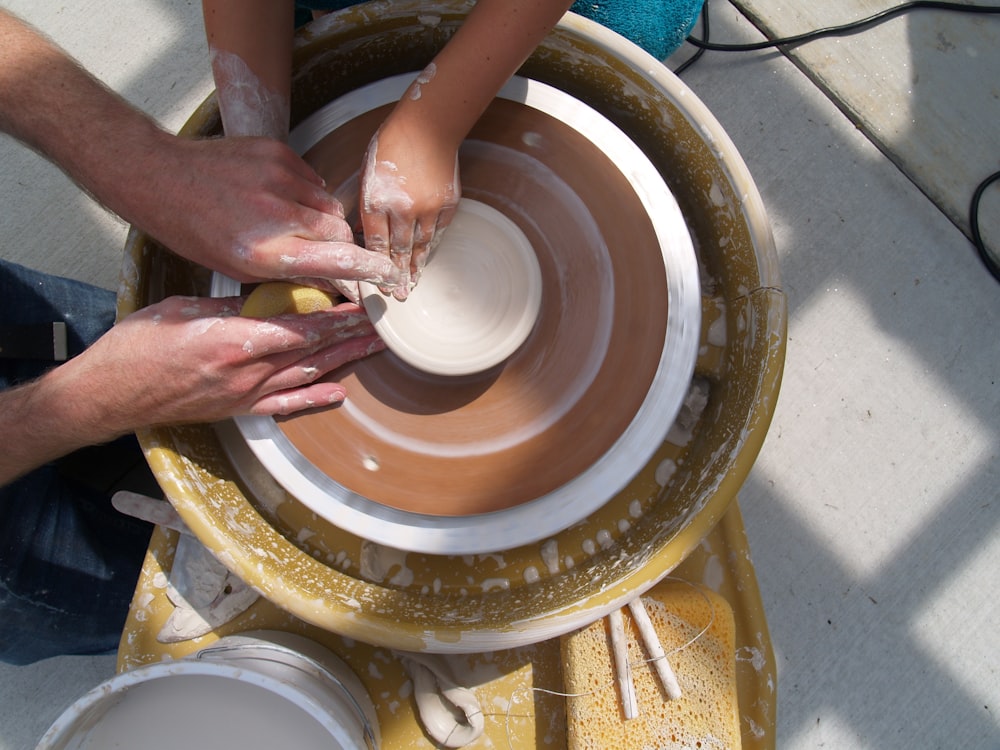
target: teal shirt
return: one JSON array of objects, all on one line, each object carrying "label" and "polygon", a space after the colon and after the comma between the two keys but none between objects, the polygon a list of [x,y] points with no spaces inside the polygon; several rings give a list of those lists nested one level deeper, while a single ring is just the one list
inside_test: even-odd
[{"label": "teal shirt", "polygon": [[[701,11],[704,0],[576,0],[570,10],[594,21],[618,33],[644,49],[658,59],[664,60],[681,46],[693,27]],[[313,0],[296,3],[296,24],[301,25],[311,20],[310,10],[337,10],[359,4],[358,0]]]}]

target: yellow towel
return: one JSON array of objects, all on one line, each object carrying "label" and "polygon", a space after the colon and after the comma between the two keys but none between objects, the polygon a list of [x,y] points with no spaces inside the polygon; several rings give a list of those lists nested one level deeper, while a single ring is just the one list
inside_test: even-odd
[{"label": "yellow towel", "polygon": [[[561,638],[561,646],[565,692],[576,697],[567,697],[568,750],[620,748],[631,750],[646,750],[670,748],[741,748],[735,664],[735,626],[731,606],[719,595],[683,582],[665,581],[641,597],[682,690],[682,697],[669,702],[658,680],[628,609],[623,610],[628,648],[639,712],[635,719],[625,720],[615,674],[610,638],[605,619]],[[707,631],[687,646],[705,627]]]}]

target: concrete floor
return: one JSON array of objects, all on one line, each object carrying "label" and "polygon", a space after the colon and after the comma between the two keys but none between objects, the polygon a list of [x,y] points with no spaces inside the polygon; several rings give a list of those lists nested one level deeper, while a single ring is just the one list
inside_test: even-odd
[{"label": "concrete floor", "polygon": [[[684,77],[727,129],[750,167],[771,217],[789,303],[789,335],[785,378],[770,435],[740,498],[778,662],[779,748],[1000,748],[1000,603],[990,592],[1000,555],[1000,347],[995,326],[1000,317],[1000,285],[985,272],[967,239],[949,217],[964,200],[965,183],[931,191],[937,181],[908,166],[908,138],[874,140],[881,97],[846,106],[850,91],[835,83],[819,87],[809,62],[766,53],[708,53]],[[70,5],[4,0],[7,6],[40,26],[128,99],[176,129],[211,88],[196,1],[87,0]],[[5,140],[0,142],[0,255],[114,288],[124,228],[107,217],[36,156]],[[113,673],[113,657],[58,658],[26,668],[0,667],[0,750],[29,748],[69,702]],[[919,93],[925,103],[957,97],[971,105],[996,98],[997,56],[983,53],[958,82],[940,77]],[[743,41],[762,38],[748,19],[728,4],[712,0],[713,39]],[[887,67],[910,63],[920,50],[891,35],[892,43],[870,43],[870,59],[884,59]],[[976,157],[986,174],[1000,165],[1000,133],[993,118]],[[832,22],[842,21],[843,5],[826,1],[809,4],[814,18],[829,7]],[[1000,217],[1000,186],[983,200],[983,216]],[[976,30],[1000,50],[1000,18]],[[930,167],[945,171],[958,149],[939,153]],[[759,19],[767,3],[745,3]],[[852,49],[863,57],[863,36]],[[1000,232],[986,237],[1000,247]]]}]

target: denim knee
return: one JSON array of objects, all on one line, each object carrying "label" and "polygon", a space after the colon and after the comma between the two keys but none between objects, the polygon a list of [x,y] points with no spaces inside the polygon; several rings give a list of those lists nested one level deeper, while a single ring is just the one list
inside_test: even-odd
[{"label": "denim knee", "polygon": [[151,525],[118,514],[105,494],[63,478],[54,465],[48,465],[0,489],[0,660],[14,664],[26,664],[56,655],[104,653],[117,647],[148,543]]}]

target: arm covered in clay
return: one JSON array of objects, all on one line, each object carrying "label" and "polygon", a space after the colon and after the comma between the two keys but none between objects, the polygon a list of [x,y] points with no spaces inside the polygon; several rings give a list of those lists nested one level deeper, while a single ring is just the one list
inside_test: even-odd
[{"label": "arm covered in clay", "polygon": [[292,46],[295,8],[293,0],[202,0],[205,29],[219,106],[225,132],[229,136],[265,136],[283,141],[287,139],[289,126]]},{"label": "arm covered in clay", "polygon": [[242,281],[283,278],[364,279],[392,285],[399,275],[388,259],[356,247],[339,203],[325,191],[321,178],[284,144],[265,138],[192,140],[171,135],[94,78],[56,46],[9,13],[0,8],[0,128],[47,157],[102,204],[182,256]]},{"label": "arm covered in clay", "polygon": [[413,83],[370,143],[362,183],[362,210],[367,249],[389,254],[406,277],[394,294],[403,298],[418,277],[437,232],[449,224],[461,195],[457,157],[459,146],[496,94],[522,64],[571,5],[569,0],[479,0],[454,36]]},{"label": "arm covered in clay", "polygon": [[0,453],[0,486],[51,460],[88,445],[102,443],[141,428],[160,425],[211,422],[239,414],[277,415],[340,402],[346,394],[342,385],[320,379],[342,365],[383,348],[361,308],[346,303],[326,312],[261,319],[238,316],[243,299],[210,299],[171,297],[127,317],[82,353],[30,383],[0,393],[0,433],[5,436],[6,449]]},{"label": "arm covered in clay", "polygon": [[[295,6],[293,0],[203,0],[203,17],[223,127],[227,136],[262,136],[283,142],[287,140],[289,125],[292,48]],[[355,247],[353,233],[343,219],[343,207],[326,192],[316,198],[316,208],[336,214],[339,220],[324,233],[307,231],[302,237],[311,242],[281,254],[281,268],[270,261],[267,265],[275,279],[294,278],[322,288],[334,288],[358,302],[357,281],[382,277],[384,288],[395,288],[400,283],[401,274],[384,253],[365,252]],[[293,193],[275,198],[294,199]]]}]

